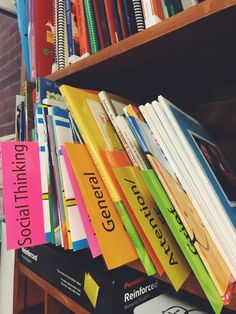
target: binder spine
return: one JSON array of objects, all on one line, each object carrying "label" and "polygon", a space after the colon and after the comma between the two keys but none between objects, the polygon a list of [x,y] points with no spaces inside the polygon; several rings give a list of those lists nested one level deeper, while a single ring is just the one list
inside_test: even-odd
[{"label": "binder spine", "polygon": [[137,29],[138,32],[143,31],[145,28],[144,18],[143,16],[142,5],[140,0],[132,0],[134,12],[135,18]]},{"label": "binder spine", "polygon": [[96,22],[95,18],[95,14],[93,5],[92,0],[83,0],[84,9],[85,13],[86,22],[88,31],[90,48],[92,54],[95,53],[100,50],[100,44],[98,35]]},{"label": "binder spine", "polygon": [[64,68],[66,66],[65,53],[65,25],[66,21],[65,10],[65,4],[64,0],[57,0],[57,56],[58,68],[59,70]]}]

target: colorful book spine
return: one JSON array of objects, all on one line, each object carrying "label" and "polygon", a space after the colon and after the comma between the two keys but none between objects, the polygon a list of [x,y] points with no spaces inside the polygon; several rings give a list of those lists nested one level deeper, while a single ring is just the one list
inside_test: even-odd
[{"label": "colorful book spine", "polygon": [[96,0],[94,0],[93,3],[94,11],[96,22],[98,34],[100,44],[100,48],[102,49],[105,48],[105,43],[104,36],[102,28],[102,22],[101,17],[99,11],[98,1]]},{"label": "colorful book spine", "polygon": [[121,27],[120,17],[119,15],[117,3],[117,0],[112,0],[112,3],[114,15],[115,24],[117,33],[117,37],[118,41],[122,40],[123,39],[123,35]]},{"label": "colorful book spine", "polygon": [[86,21],[83,3],[83,0],[75,0],[76,15],[77,19],[78,29],[78,36],[80,51],[80,57],[86,57],[90,55],[89,41],[87,31],[86,25]]},{"label": "colorful book spine", "polygon": [[111,40],[112,45],[113,44],[118,42],[118,36],[115,21],[114,11],[113,4],[111,0],[104,0],[104,4],[107,20],[109,32]]},{"label": "colorful book spine", "polygon": [[128,37],[127,36],[127,31],[125,19],[123,5],[123,1],[121,0],[116,0],[117,4],[117,7],[120,21],[123,37],[124,38]]},{"label": "colorful book spine", "polygon": [[92,54],[95,53],[100,50],[100,45],[98,33],[97,26],[94,9],[92,0],[83,0],[85,15],[86,22],[87,26],[88,33],[90,46],[90,50]]},{"label": "colorful book spine", "polygon": [[128,0],[122,0],[123,2],[123,8],[125,20],[127,31],[127,36],[130,36],[136,33],[137,31],[136,23],[135,19],[134,12],[132,4],[132,2]]},{"label": "colorful book spine", "polygon": [[104,43],[105,47],[111,45],[111,40],[109,31],[107,18],[105,9],[104,0],[95,0],[93,1],[97,2],[97,6],[99,10],[99,14],[101,21],[102,30],[104,38]]},{"label": "colorful book spine", "polygon": [[135,18],[137,30],[139,32],[144,30],[145,28],[145,26],[143,14],[141,0],[132,0],[133,7],[134,11]]}]

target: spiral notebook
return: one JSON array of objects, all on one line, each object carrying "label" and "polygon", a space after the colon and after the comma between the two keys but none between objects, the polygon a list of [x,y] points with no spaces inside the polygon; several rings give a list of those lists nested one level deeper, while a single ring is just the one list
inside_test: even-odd
[{"label": "spiral notebook", "polygon": [[95,53],[100,50],[100,44],[99,39],[98,32],[95,15],[94,9],[93,2],[92,0],[85,0],[83,1],[84,7],[85,15],[87,31],[88,31],[89,41],[90,49],[92,54]]},{"label": "spiral notebook", "polygon": [[56,48],[54,52],[54,62],[56,65],[56,70],[59,70],[65,68],[68,64],[68,44],[67,39],[66,18],[66,14],[65,1],[63,0],[55,0],[54,3],[54,45]]}]

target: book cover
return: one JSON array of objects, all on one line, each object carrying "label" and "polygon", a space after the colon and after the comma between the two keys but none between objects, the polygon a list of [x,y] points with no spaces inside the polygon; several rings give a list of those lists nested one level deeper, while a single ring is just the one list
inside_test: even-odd
[{"label": "book cover", "polygon": [[41,180],[35,180],[35,178],[40,178],[40,171],[39,148],[38,143],[34,142],[1,142],[2,171],[3,181],[3,194],[5,214],[7,243],[7,249],[14,249],[42,244],[45,243],[45,235],[43,210],[42,193]]},{"label": "book cover", "polygon": [[94,8],[92,0],[83,0],[85,15],[86,22],[88,35],[89,36],[90,50],[92,54],[95,53],[100,50],[100,43],[98,34],[98,30],[95,15]]},{"label": "book cover", "polygon": [[235,177],[217,146],[215,142],[202,125],[179,109],[163,97],[158,98],[161,107],[171,123],[172,130],[172,134],[176,139],[175,147],[181,152],[181,159],[185,167],[181,167],[186,178],[188,174],[188,181],[192,180],[197,187],[202,198],[207,206],[208,210],[200,210],[199,214],[204,223],[208,223],[211,227],[209,231],[213,228],[215,234],[221,234],[221,241],[223,241],[227,254],[223,255],[231,271],[235,278],[235,267],[229,264],[229,259],[233,265],[235,262],[235,250],[233,249],[235,241],[235,223],[236,221],[234,195],[235,197]]},{"label": "book cover", "polygon": [[194,274],[199,282],[209,301],[212,307],[216,313],[220,313],[222,309],[223,305],[223,301],[210,276],[196,250],[181,220],[166,194],[159,180],[155,173],[153,169],[150,169],[142,171],[142,175],[155,201],[162,213],[171,230],[183,253],[188,262],[191,267]]},{"label": "book cover", "polygon": [[142,227],[150,243],[161,263],[168,277],[175,288],[178,291],[189,275],[190,269],[183,255],[176,242],[176,241],[162,216],[143,180],[140,170],[136,167],[123,167],[114,169],[115,174],[124,193],[139,223]]},{"label": "book cover", "polygon": [[[87,92],[83,90],[71,87],[66,85],[61,85],[60,90],[66,101],[73,117],[80,129],[84,142],[87,146],[92,157],[100,173],[108,191],[120,215],[124,225],[132,240],[136,250],[147,272],[149,273],[153,271],[153,266],[150,262],[149,256],[143,248],[143,244],[140,242],[135,229],[124,205],[122,198],[117,189],[117,182],[108,170],[107,165],[102,154],[103,153],[109,151],[124,151],[113,128],[107,115],[104,120],[101,116],[106,114],[97,94],[92,92]],[[97,115],[92,114],[91,109],[94,104],[95,103],[98,108],[102,115]],[[107,143],[116,143],[115,146],[108,149]],[[107,129],[106,133],[102,134],[100,129],[102,124],[107,125],[102,127],[103,131]],[[140,257],[140,252],[145,253]],[[99,120],[95,121],[95,117],[99,118]],[[93,104],[91,107],[88,103]],[[128,228],[132,225],[132,229]]]},{"label": "book cover", "polygon": [[38,77],[47,75],[51,73],[52,66],[53,62],[53,52],[54,48],[53,41],[53,24],[52,26],[53,18],[53,0],[36,0],[32,2],[32,19],[33,23],[32,28],[32,35],[30,39],[33,47],[32,54],[35,54],[35,72],[31,73],[31,79],[34,80]]},{"label": "book cover", "polygon": [[61,85],[56,82],[43,77],[41,77],[36,80],[36,102],[41,104],[52,105],[52,103],[56,106],[60,107],[65,108],[64,100],[59,90],[59,86]]},{"label": "book cover", "polygon": [[[69,173],[75,196],[78,207],[79,212],[81,217],[82,225],[85,231],[90,250],[93,257],[94,258],[100,255],[101,251],[97,240],[96,237],[93,226],[92,227],[91,221],[89,217],[87,209],[78,184],[76,178],[75,174],[77,165],[74,165],[74,169],[70,161],[69,157],[66,150],[64,146],[63,145],[62,149],[66,164]],[[65,143],[66,146],[70,145],[71,144]]]},{"label": "book cover", "polygon": [[116,209],[109,195],[98,171],[95,166],[87,149],[84,144],[65,144],[68,156],[75,172],[75,175],[85,202],[87,209],[99,243],[100,248],[108,269],[112,269],[138,259],[131,241],[128,236],[127,232],[124,230],[122,222]]}]

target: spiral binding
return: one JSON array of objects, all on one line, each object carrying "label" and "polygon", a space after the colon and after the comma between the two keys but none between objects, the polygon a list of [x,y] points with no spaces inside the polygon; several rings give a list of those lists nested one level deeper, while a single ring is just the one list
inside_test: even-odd
[{"label": "spiral binding", "polygon": [[65,8],[65,4],[64,0],[56,0],[57,4],[56,12],[57,16],[56,21],[56,41],[57,53],[56,51],[57,56],[57,60],[58,70],[62,69],[66,66],[65,47],[65,30],[66,24]]},{"label": "spiral binding", "polygon": [[144,30],[145,28],[144,20],[143,15],[142,7],[141,2],[140,0],[132,0],[134,12],[137,28],[138,32]]},{"label": "spiral binding", "polygon": [[96,53],[99,49],[100,51],[100,44],[98,35],[96,22],[95,19],[95,15],[92,0],[85,0],[83,1],[84,7],[87,27],[89,38],[90,49],[92,53]]}]

